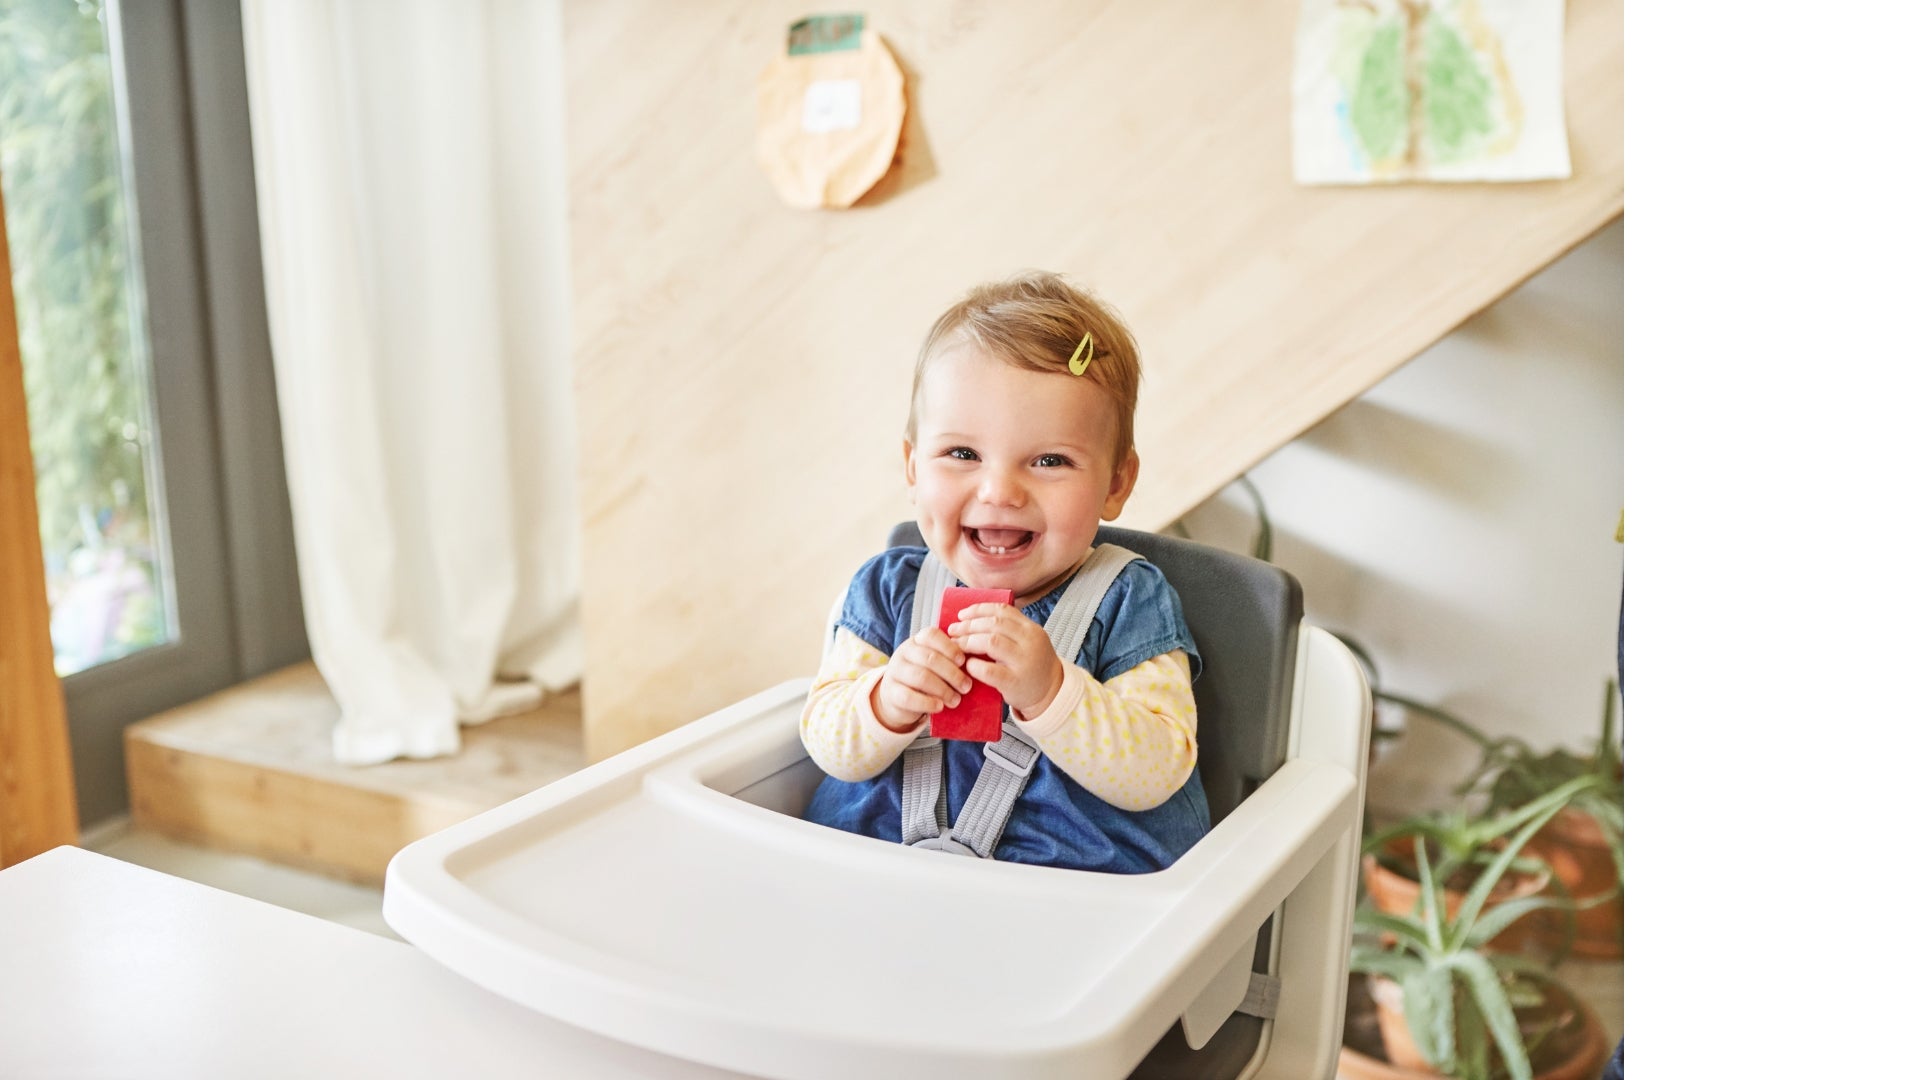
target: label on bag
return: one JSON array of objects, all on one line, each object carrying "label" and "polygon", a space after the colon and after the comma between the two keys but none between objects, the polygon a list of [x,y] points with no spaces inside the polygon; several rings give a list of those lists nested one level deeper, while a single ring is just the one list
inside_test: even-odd
[{"label": "label on bag", "polygon": [[798,56],[859,49],[864,25],[864,15],[860,14],[812,16],[789,25],[787,55]]},{"label": "label on bag", "polygon": [[861,86],[857,79],[831,79],[816,81],[808,85],[803,99],[802,127],[805,132],[818,134],[853,129],[859,126],[861,114]]}]

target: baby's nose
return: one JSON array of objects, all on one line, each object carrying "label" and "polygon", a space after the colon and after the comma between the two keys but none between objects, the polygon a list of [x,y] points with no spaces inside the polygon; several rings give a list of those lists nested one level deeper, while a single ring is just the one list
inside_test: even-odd
[{"label": "baby's nose", "polygon": [[981,502],[994,505],[1017,506],[1025,503],[1025,488],[1017,476],[1002,470],[989,470],[980,482],[977,496]]}]

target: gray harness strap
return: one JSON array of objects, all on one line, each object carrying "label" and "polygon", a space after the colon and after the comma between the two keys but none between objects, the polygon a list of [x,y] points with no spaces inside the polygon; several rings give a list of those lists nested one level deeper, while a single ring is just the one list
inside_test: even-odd
[{"label": "gray harness strap", "polygon": [[[947,829],[942,740],[924,736],[908,748],[903,765],[902,806],[902,840],[904,844],[991,859],[1016,802],[1040,756],[1040,749],[1014,724],[1003,721],[1001,739],[983,746],[984,764],[955,824]],[[1074,578],[1045,625],[1050,640],[1064,664],[1074,664],[1101,601],[1124,567],[1139,555],[1115,545],[1099,545]],[[957,580],[930,552],[917,581],[910,636],[936,620],[942,591]]]},{"label": "gray harness strap", "polygon": [[[942,768],[943,740],[923,735],[905,751],[902,791],[902,844],[915,845],[941,838],[947,831],[948,814]],[[955,575],[929,552],[917,579],[909,636],[915,635],[938,619],[943,590],[958,583]]]}]

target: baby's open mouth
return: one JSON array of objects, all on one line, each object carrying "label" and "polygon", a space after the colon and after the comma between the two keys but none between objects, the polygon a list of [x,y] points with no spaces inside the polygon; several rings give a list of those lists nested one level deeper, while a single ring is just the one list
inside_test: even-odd
[{"label": "baby's open mouth", "polygon": [[964,532],[972,543],[988,554],[1002,555],[1016,552],[1028,546],[1036,535],[1032,531],[1000,528],[964,528]]}]

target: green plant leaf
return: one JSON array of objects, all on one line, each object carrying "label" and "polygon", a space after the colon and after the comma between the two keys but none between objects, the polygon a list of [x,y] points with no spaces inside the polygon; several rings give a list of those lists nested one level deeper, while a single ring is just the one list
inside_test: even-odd
[{"label": "green plant leaf", "polygon": [[1428,944],[1425,927],[1403,916],[1394,915],[1371,908],[1357,909],[1354,915],[1354,925],[1385,934],[1390,934],[1411,944]]},{"label": "green plant leaf", "polygon": [[1363,839],[1362,852],[1379,855],[1386,846],[1395,840],[1405,837],[1426,834],[1427,826],[1423,819],[1415,818],[1374,833]]},{"label": "green plant leaf", "polygon": [[1453,1005],[1453,981],[1451,972],[1445,968],[1425,968],[1401,981],[1408,1027],[1423,1057],[1444,1073],[1454,1068],[1456,1061],[1455,1019]]},{"label": "green plant leaf", "polygon": [[1425,969],[1425,963],[1416,957],[1403,953],[1382,948],[1376,945],[1362,943],[1354,945],[1350,951],[1349,966],[1351,971],[1380,975],[1399,983]]},{"label": "green plant leaf", "polygon": [[1595,820],[1608,842],[1620,884],[1624,888],[1625,871],[1624,862],[1624,813],[1622,803],[1603,797],[1596,797],[1582,806]]},{"label": "green plant leaf", "polygon": [[1603,692],[1603,710],[1601,735],[1594,757],[1597,771],[1610,776],[1620,763],[1620,757],[1615,742],[1616,713],[1615,708],[1617,685],[1613,679],[1607,679]]},{"label": "green plant leaf", "polygon": [[1447,937],[1448,949],[1458,949],[1477,920],[1491,892],[1518,854],[1533,837],[1565,804],[1565,799],[1572,797],[1569,792],[1557,802],[1538,801],[1532,818],[1512,837],[1494,860],[1483,871],[1463,900]]},{"label": "green plant leaf", "polygon": [[[1490,820],[1481,827],[1482,835],[1487,839],[1506,835],[1528,822],[1533,822],[1542,811],[1551,806],[1555,814],[1571,801],[1576,794],[1594,787],[1599,783],[1596,777],[1581,775],[1567,781],[1537,797],[1524,805]],[[1545,818],[1540,818],[1538,824],[1544,824]]]},{"label": "green plant leaf", "polygon": [[1461,1051],[1460,1062],[1452,1074],[1460,1080],[1491,1080],[1492,1072],[1489,1064],[1487,1026],[1471,994],[1460,1001],[1458,1028]]},{"label": "green plant leaf", "polygon": [[1523,850],[1516,858],[1510,868],[1510,872],[1526,876],[1547,875],[1555,874],[1552,867],[1546,860],[1528,854]]},{"label": "green plant leaf", "polygon": [[1245,474],[1236,479],[1247,490],[1253,503],[1258,527],[1251,554],[1255,558],[1264,562],[1271,561],[1273,529],[1264,500],[1257,487]]},{"label": "green plant leaf", "polygon": [[1544,897],[1528,897],[1505,901],[1486,910],[1464,936],[1463,945],[1468,948],[1478,949],[1519,919],[1535,911],[1555,909],[1566,910],[1571,906],[1567,901]]},{"label": "green plant leaf", "polygon": [[1555,988],[1569,997],[1577,996],[1571,987],[1554,973],[1551,968],[1535,957],[1526,954],[1510,953],[1483,953],[1483,957],[1498,972],[1509,973],[1519,978]]},{"label": "green plant leaf", "polygon": [[1434,706],[1379,689],[1375,695],[1378,700],[1390,702],[1439,722],[1473,741],[1485,752],[1495,747],[1497,741],[1469,722]]},{"label": "green plant leaf", "polygon": [[1520,1033],[1517,1019],[1493,966],[1480,953],[1462,952],[1452,959],[1453,966],[1463,977],[1493,1040],[1499,1049],[1513,1080],[1532,1080],[1532,1070]]},{"label": "green plant leaf", "polygon": [[1438,944],[1446,942],[1442,930],[1442,922],[1445,910],[1443,895],[1436,886],[1433,874],[1427,858],[1425,839],[1416,843],[1415,852],[1419,877],[1419,890],[1415,913],[1421,919],[1424,940]]},{"label": "green plant leaf", "polygon": [[1442,811],[1422,814],[1373,833],[1363,840],[1363,848],[1397,873],[1412,880],[1418,876],[1405,862],[1405,856],[1397,856],[1390,849],[1399,841],[1409,838],[1426,838],[1439,847],[1440,855],[1433,869],[1436,880],[1444,884],[1462,867],[1474,862],[1484,863],[1492,857],[1482,824],[1459,812]]},{"label": "green plant leaf", "polygon": [[[1521,1009],[1543,1007],[1549,1001],[1544,989],[1531,980],[1521,979],[1503,980],[1502,987],[1510,1004],[1515,1010],[1517,1019]],[[1530,1047],[1529,1057],[1533,1057]]]}]

